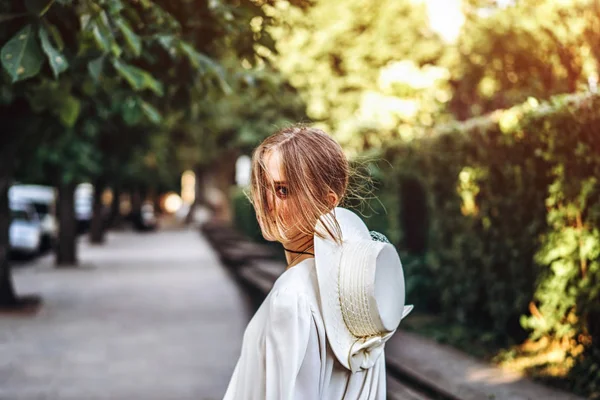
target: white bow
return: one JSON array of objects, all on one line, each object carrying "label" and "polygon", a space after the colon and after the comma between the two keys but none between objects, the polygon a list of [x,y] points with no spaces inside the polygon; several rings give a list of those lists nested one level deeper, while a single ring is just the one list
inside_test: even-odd
[{"label": "white bow", "polygon": [[395,332],[395,330],[382,336],[374,336],[365,338],[361,338],[354,342],[349,351],[349,364],[350,368],[353,373],[358,371],[361,369],[367,369],[371,368],[383,353],[385,343],[390,339]]}]

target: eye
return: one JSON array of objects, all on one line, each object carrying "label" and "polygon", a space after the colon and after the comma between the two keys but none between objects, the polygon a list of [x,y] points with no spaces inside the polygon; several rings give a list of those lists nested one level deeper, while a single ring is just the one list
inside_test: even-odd
[{"label": "eye", "polygon": [[284,198],[288,196],[288,189],[286,186],[280,185],[278,185],[275,187],[277,196],[281,198]]}]

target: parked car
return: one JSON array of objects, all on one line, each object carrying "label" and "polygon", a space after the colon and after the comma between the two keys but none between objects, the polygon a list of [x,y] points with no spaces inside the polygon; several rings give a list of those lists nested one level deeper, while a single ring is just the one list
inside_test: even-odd
[{"label": "parked car", "polygon": [[142,230],[153,230],[157,228],[158,224],[158,220],[155,211],[154,206],[150,203],[146,203],[142,205],[141,212],[141,216]]},{"label": "parked car", "polygon": [[133,211],[128,215],[128,219],[132,224],[133,228],[138,231],[150,231],[155,230],[158,226],[158,219],[155,212],[154,207],[152,203],[147,202],[141,205],[141,209],[137,213]]},{"label": "parked car", "polygon": [[55,212],[56,208],[56,192],[54,188],[49,186],[16,184],[10,187],[9,192],[9,201],[16,204],[31,204],[37,213],[40,221],[42,234],[40,247],[42,251],[49,249],[55,244],[57,239],[58,225]]},{"label": "parked car", "polygon": [[39,253],[42,240],[42,229],[41,222],[37,213],[32,204],[20,202],[11,202],[10,207],[9,245],[11,253],[16,253],[31,256],[35,255]]}]

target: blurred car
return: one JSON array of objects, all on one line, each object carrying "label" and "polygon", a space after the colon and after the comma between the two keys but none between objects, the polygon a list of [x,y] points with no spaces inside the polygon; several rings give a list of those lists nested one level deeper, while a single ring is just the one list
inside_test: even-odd
[{"label": "blurred car", "polygon": [[144,203],[141,208],[141,215],[139,221],[139,225],[137,228],[140,230],[153,230],[157,228],[158,222],[156,214],[153,205],[149,203]]},{"label": "blurred car", "polygon": [[31,204],[19,202],[20,203],[12,202],[10,206],[9,246],[11,253],[16,253],[31,256],[39,253],[42,240],[42,228],[40,219],[35,209]]},{"label": "blurred car", "polygon": [[51,248],[56,243],[58,230],[58,225],[55,212],[56,208],[56,192],[54,188],[49,186],[16,184],[10,187],[9,192],[9,201],[16,204],[31,204],[35,209],[40,221],[42,234],[40,249],[43,251]]}]

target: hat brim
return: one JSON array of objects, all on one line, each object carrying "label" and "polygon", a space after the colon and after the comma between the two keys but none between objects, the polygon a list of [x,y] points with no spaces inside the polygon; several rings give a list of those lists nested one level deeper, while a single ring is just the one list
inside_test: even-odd
[{"label": "hat brim", "polygon": [[[339,298],[338,280],[342,247],[330,239],[321,239],[316,234],[314,238],[315,256],[315,263],[323,317],[329,344],[337,359],[346,368],[350,370],[349,351],[356,339],[348,329],[343,319]],[[360,239],[370,239],[369,230],[362,220],[354,213],[344,208],[336,207],[332,212],[341,229],[343,242]],[[327,223],[331,231],[336,232],[329,222],[331,218],[322,218],[321,222],[317,223],[317,229],[322,229],[322,224]]]},{"label": "hat brim", "polygon": [[[337,359],[345,368],[352,370],[350,363],[350,351],[357,339],[349,330],[343,318],[340,302],[340,296],[338,282],[340,270],[340,260],[342,252],[342,245],[336,243],[329,238],[323,239],[314,235],[315,264],[320,295],[321,309],[329,345]],[[335,232],[333,220],[337,220],[341,230],[343,244],[357,240],[371,240],[371,236],[367,227],[358,215],[347,209],[337,206],[326,218],[321,218],[314,229],[325,233],[324,224],[328,225],[330,231]],[[412,311],[413,305],[403,305],[401,320]]]}]

